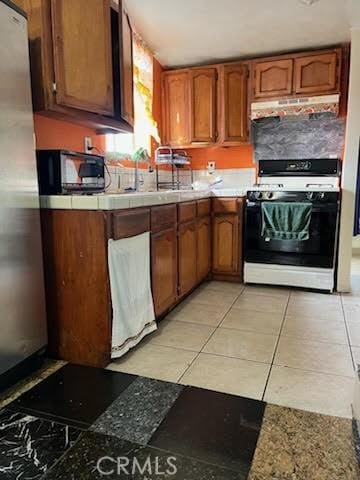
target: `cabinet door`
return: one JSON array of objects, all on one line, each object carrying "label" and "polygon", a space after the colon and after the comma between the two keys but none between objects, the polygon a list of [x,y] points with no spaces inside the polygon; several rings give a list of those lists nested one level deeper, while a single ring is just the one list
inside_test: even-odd
[{"label": "cabinet door", "polygon": [[248,114],[247,110],[248,74],[248,69],[247,65],[232,64],[223,66],[221,79],[222,93],[222,143],[241,143],[247,141],[248,137]]},{"label": "cabinet door", "polygon": [[232,214],[215,216],[213,219],[213,273],[235,274],[240,272],[239,260],[240,258],[241,250],[239,230],[239,219],[238,215]]},{"label": "cabinet door", "polygon": [[134,125],[134,103],[133,80],[133,55],[132,30],[129,18],[122,6],[122,1],[120,0],[119,5],[119,22],[120,54],[120,77],[121,75],[120,83],[121,113],[121,117],[131,125]]},{"label": "cabinet door", "polygon": [[178,243],[179,265],[179,291],[181,297],[192,289],[197,284],[197,276],[196,233],[196,226],[195,222],[191,222],[191,223],[180,226],[179,231]]},{"label": "cabinet door", "polygon": [[163,110],[165,142],[173,146],[180,145],[185,145],[189,143],[189,114],[190,108],[189,85],[189,75],[188,71],[172,72],[163,74]]},{"label": "cabinet door", "polygon": [[199,221],[198,220],[197,229],[197,277],[198,281],[203,280],[208,274],[210,270],[211,266],[211,226],[210,217],[206,217]]},{"label": "cabinet door", "polygon": [[102,114],[113,115],[114,110],[113,87],[110,7],[110,0],[51,0],[54,59],[56,91],[56,102],[61,105]]},{"label": "cabinet door", "polygon": [[190,116],[191,132],[191,142],[216,142],[216,88],[217,70],[214,68],[203,68],[201,69],[194,69],[190,71],[190,86],[191,108]]},{"label": "cabinet door", "polygon": [[290,95],[292,94],[293,70],[293,59],[283,59],[281,60],[267,61],[254,63],[254,74],[255,78],[254,97],[257,98],[276,97]]},{"label": "cabinet door", "polygon": [[151,244],[152,279],[152,290],[156,316],[159,316],[175,303],[177,296],[177,236],[176,229],[174,228],[152,235]]},{"label": "cabinet door", "polygon": [[295,93],[300,94],[308,94],[329,93],[337,91],[339,87],[339,81],[338,56],[336,52],[333,52],[316,55],[312,55],[304,57],[295,58]]}]

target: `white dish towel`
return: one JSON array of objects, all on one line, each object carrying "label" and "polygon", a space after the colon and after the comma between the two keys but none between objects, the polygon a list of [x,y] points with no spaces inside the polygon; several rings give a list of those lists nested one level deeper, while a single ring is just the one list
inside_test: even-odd
[{"label": "white dish towel", "polygon": [[109,239],[108,244],[108,258],[113,315],[112,334],[112,347],[111,358],[119,358],[136,345],[147,335],[157,329],[151,290],[150,269],[150,234],[148,232],[134,237],[117,240]]}]

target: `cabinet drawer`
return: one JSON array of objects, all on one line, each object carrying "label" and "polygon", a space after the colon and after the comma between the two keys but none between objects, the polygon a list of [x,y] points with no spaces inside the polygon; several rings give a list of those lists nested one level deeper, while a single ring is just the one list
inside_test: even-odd
[{"label": "cabinet drawer", "polygon": [[151,228],[152,232],[158,232],[174,226],[176,225],[177,221],[177,211],[176,204],[171,204],[169,205],[164,205],[151,208]]},{"label": "cabinet drawer", "polygon": [[213,198],[213,212],[217,214],[218,213],[238,213],[240,209],[240,206],[242,202],[242,199],[236,198]]},{"label": "cabinet drawer", "polygon": [[196,202],[194,201],[188,201],[190,202],[185,202],[178,204],[179,219],[179,223],[183,223],[188,222],[195,219],[196,217]]},{"label": "cabinet drawer", "polygon": [[122,238],[126,238],[138,235],[148,231],[150,231],[150,209],[147,208],[143,209],[137,209],[120,211],[112,213],[112,239],[117,240]]},{"label": "cabinet drawer", "polygon": [[200,217],[207,216],[210,214],[211,204],[211,200],[209,199],[202,199],[197,201],[197,216]]}]

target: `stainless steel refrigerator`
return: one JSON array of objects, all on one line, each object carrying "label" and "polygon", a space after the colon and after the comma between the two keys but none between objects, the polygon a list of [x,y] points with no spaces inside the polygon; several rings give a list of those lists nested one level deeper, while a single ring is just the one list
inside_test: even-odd
[{"label": "stainless steel refrigerator", "polygon": [[26,16],[13,4],[6,0],[0,0],[0,387],[8,381],[12,376],[16,377],[35,358],[40,355],[47,343],[46,321],[39,207],[39,200],[36,164],[30,77],[28,40]]}]

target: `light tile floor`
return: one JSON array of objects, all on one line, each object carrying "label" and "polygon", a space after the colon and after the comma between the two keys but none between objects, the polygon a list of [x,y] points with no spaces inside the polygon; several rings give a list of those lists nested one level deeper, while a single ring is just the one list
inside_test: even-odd
[{"label": "light tile floor", "polygon": [[351,294],[336,294],[330,295],[294,289],[259,286],[247,286],[222,282],[210,282],[201,286],[161,322],[157,331],[124,357],[110,364],[108,368],[174,382],[201,387],[267,401],[280,405],[350,418],[354,384],[354,367],[360,360],[360,268],[354,272],[354,287]]}]

